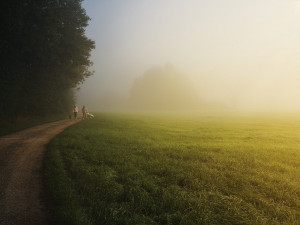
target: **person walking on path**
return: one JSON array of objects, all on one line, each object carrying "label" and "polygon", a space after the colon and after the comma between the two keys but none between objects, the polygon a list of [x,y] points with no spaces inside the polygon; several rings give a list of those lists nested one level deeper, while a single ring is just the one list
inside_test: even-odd
[{"label": "person walking on path", "polygon": [[82,119],[85,119],[87,115],[87,111],[88,113],[86,106],[84,105],[82,109],[82,113],[83,115]]},{"label": "person walking on path", "polygon": [[73,109],[74,117],[76,120],[78,112],[78,108],[75,104]]}]

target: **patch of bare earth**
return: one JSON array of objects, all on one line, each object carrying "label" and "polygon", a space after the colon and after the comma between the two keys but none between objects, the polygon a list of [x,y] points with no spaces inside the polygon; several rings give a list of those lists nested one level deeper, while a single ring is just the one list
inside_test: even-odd
[{"label": "patch of bare earth", "polygon": [[79,121],[79,119],[63,120],[45,124],[34,127],[12,134],[0,137],[0,225],[36,225],[49,224],[48,211],[46,207],[45,195],[44,191],[42,175],[42,165],[45,149],[45,145],[53,138],[67,127]]}]

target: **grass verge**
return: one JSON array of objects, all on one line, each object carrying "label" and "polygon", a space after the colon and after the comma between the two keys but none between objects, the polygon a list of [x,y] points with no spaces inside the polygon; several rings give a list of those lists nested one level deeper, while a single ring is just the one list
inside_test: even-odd
[{"label": "grass verge", "polygon": [[184,224],[299,224],[300,218],[300,120],[296,118],[223,117],[201,117],[145,115],[127,115],[97,114],[96,119],[83,121],[67,129],[49,144],[45,159],[45,183],[55,207],[53,212],[55,224]]},{"label": "grass verge", "polygon": [[62,119],[64,119],[68,118],[64,115],[56,115],[52,116],[36,118],[19,118],[8,120],[1,120],[0,123],[0,136],[2,136],[11,133],[21,130],[38,125],[49,122],[51,122]]}]

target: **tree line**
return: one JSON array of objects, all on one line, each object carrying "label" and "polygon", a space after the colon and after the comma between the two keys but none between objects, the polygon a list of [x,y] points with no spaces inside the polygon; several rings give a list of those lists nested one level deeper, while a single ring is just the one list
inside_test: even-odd
[{"label": "tree line", "polygon": [[87,27],[89,19],[81,5],[82,0],[5,0],[0,3],[1,12],[0,16],[2,25],[1,30],[0,51],[1,49],[0,100],[0,114],[1,118],[12,118],[20,116],[30,116],[54,114],[58,114],[70,111],[74,102],[74,89],[88,77],[93,73],[88,69],[92,63],[89,58],[91,50],[95,47],[94,42],[85,36],[85,28]]}]

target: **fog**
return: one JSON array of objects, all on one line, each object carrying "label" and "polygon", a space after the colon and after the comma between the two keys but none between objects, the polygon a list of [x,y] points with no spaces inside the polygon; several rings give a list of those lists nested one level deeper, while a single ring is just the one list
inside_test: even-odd
[{"label": "fog", "polygon": [[256,0],[250,1],[230,0],[226,1],[218,0],[167,0],[161,1],[157,0],[147,1],[131,0],[123,1],[119,0],[107,1],[85,0],[83,5],[91,19],[86,35],[97,43],[92,55],[94,75],[87,79],[77,93],[77,105],[87,105],[90,110],[98,111],[113,110],[202,110],[206,108],[210,108],[257,111],[300,111],[300,0],[268,0],[262,1]]}]

